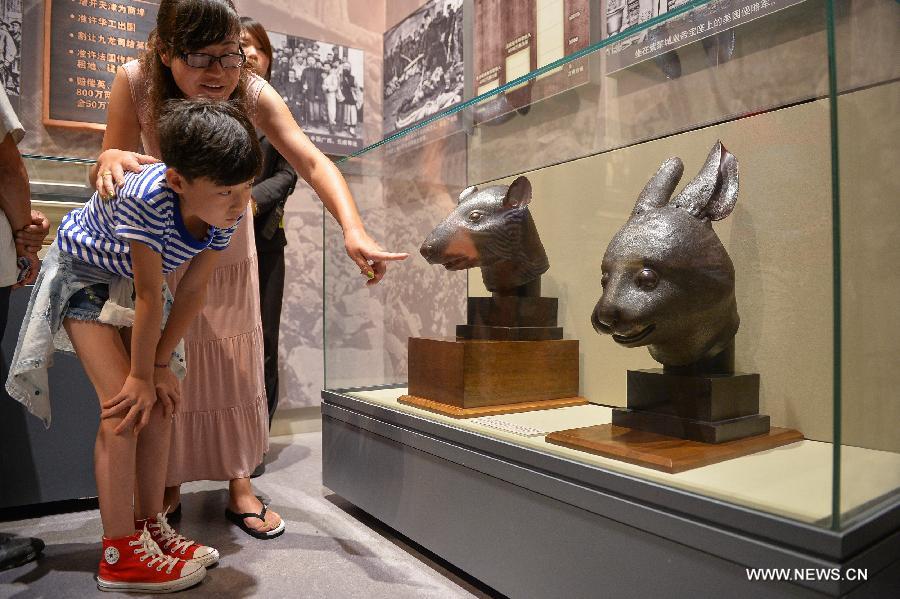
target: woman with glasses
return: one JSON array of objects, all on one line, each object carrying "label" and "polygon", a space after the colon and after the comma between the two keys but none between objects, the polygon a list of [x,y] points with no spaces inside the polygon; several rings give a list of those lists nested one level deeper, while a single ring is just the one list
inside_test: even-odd
[{"label": "woman with glasses", "polygon": [[[113,84],[102,151],[90,175],[100,193],[112,198],[126,171],[138,171],[160,154],[155,125],[163,104],[169,99],[205,97],[236,102],[311,187],[344,230],[345,248],[369,286],[383,278],[388,261],[405,259],[407,255],[386,252],[367,234],[349,190],[337,167],[306,138],[277,91],[243,65],[246,59],[240,47],[241,26],[232,0],[161,0],[155,30],[151,33],[144,56],[119,70]],[[166,504],[180,513],[178,485],[191,480],[230,480],[227,516],[249,534],[266,540],[282,533],[285,527],[279,516],[262,505],[253,492],[249,479],[268,446],[268,409],[264,383],[263,348],[256,252],[252,217],[244,218],[209,281],[206,305],[185,336],[188,373],[182,385],[181,398],[173,419],[171,456],[158,456],[163,468],[168,460]],[[169,281],[174,290],[183,271],[179,270]],[[142,143],[145,154],[137,153]]]}]

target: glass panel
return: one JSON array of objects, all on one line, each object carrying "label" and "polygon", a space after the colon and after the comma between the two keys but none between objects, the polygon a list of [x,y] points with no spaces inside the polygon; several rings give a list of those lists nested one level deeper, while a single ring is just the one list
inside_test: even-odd
[{"label": "glass panel", "polygon": [[[364,400],[599,467],[624,472],[820,526],[832,526],[834,317],[832,251],[833,239],[827,18],[825,1],[799,2],[699,2],[682,5],[572,56],[551,63],[537,57],[527,78],[500,80],[498,87],[450,112],[384,141],[341,163],[371,234],[388,249],[412,254],[405,263],[393,266],[382,284],[371,289],[344,254],[341,233],[331,218],[325,222],[325,308],[326,386],[333,389],[388,387],[354,392]],[[713,226],[734,266],[740,326],[735,341],[735,369],[760,376],[759,413],[769,416],[774,427],[798,430],[807,440],[674,475],[546,442],[543,432],[610,423],[611,408],[626,406],[626,371],[658,367],[645,348],[625,349],[592,329],[591,315],[600,295],[601,259],[611,239],[627,220],[640,190],[666,158],[679,155],[686,165],[683,185],[695,177],[718,139],[739,161],[740,193],[734,212]],[[519,172],[529,177],[533,198],[529,208],[551,267],[541,278],[541,296],[558,299],[558,322],[566,339],[578,340],[579,395],[592,402],[585,406],[502,416],[502,431],[480,420],[458,420],[398,403],[408,379],[408,338],[454,337],[457,325],[466,323],[467,299],[488,296],[481,269],[449,272],[425,261],[418,251],[429,232],[453,210],[460,192],[471,185],[509,184]],[[894,66],[871,60],[853,74],[857,87],[892,78]],[[884,479],[847,500],[844,510],[858,509],[867,495],[894,488]],[[886,16],[844,6],[845,16],[862,28]],[[883,469],[894,467],[891,453],[868,452],[863,458]],[[614,7],[598,29],[633,24]],[[568,89],[555,78],[561,74],[579,83]],[[550,31],[553,14],[540,17]],[[443,235],[467,226],[456,222]],[[735,28],[721,24],[727,13]],[[625,11],[644,4],[627,1]]]},{"label": "glass panel", "polygon": [[839,216],[835,230],[835,255],[841,261],[835,277],[838,335],[835,384],[840,393],[836,407],[835,436],[842,441],[835,458],[839,492],[835,497],[835,527],[844,528],[900,499],[900,433],[895,423],[900,422],[900,371],[896,368],[900,361],[900,311],[896,310],[900,278],[891,266],[900,260],[898,237],[900,184],[893,172],[900,157],[896,120],[900,107],[900,64],[884,57],[897,55],[900,45],[897,24],[900,20],[900,5],[890,0],[879,0],[863,3],[834,2],[835,36],[834,42],[836,127],[835,181],[838,188],[834,200]]}]

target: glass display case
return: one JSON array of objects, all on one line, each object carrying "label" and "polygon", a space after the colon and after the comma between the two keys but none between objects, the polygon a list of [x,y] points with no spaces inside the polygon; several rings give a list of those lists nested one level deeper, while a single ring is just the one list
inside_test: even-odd
[{"label": "glass display case", "polygon": [[[508,575],[478,561],[472,538],[498,552],[541,543],[521,517],[566,513],[571,506],[747,567],[830,563],[843,568],[897,543],[900,508],[900,443],[898,277],[889,266],[900,256],[896,179],[898,84],[898,3],[888,0],[855,3],[814,0],[780,3],[718,1],[668,4],[668,11],[603,38],[637,2],[621,2],[614,17],[595,24],[593,45],[499,86],[339,162],[371,234],[388,249],[411,253],[407,261],[391,265],[382,284],[369,288],[344,253],[341,231],[331,218],[325,221],[324,284],[325,323],[324,484],[504,593],[533,597],[554,590],[522,568]],[[626,349],[595,330],[591,316],[603,292],[604,252],[628,219],[646,183],[669,157],[681,157],[685,174],[674,195],[695,178],[718,140],[739,163],[739,189],[732,213],[711,226],[731,260],[740,326],[734,339],[734,370],[758,375],[758,414],[769,416],[770,427],[798,434],[779,446],[759,448],[675,472],[552,442],[555,432],[607,425],[632,402],[628,372],[660,367],[644,347]],[[419,339],[442,339],[463,346],[474,308],[490,296],[480,269],[461,259],[430,264],[423,244],[432,232],[460,241],[487,225],[453,218],[460,196],[510,183],[523,174],[530,183],[530,212],[550,265],[540,278],[538,297],[556,299],[556,325],[575,346],[576,405],[462,414],[427,403],[410,404],[411,387],[441,387],[458,360],[462,387],[479,377],[498,395],[522,385],[533,388],[559,373],[560,365],[533,346],[524,352],[531,378],[497,378],[497,371],[522,372],[520,359],[502,353],[475,364],[467,358],[431,353]],[[588,74],[583,83],[555,95],[539,94],[541,77],[558,70]],[[846,578],[825,582],[793,578],[800,586],[832,596],[865,587]],[[505,495],[513,487],[534,501],[557,501],[553,512],[530,512]],[[870,579],[896,566],[895,555],[868,566]],[[516,543],[485,536],[484,527],[516,537]],[[673,532],[674,521],[697,523],[692,532]],[[470,506],[454,494],[471,483]],[[777,558],[756,553],[761,543],[780,552]],[[603,503],[612,497],[628,503],[629,508]],[[694,283],[673,282],[690,292]]]}]

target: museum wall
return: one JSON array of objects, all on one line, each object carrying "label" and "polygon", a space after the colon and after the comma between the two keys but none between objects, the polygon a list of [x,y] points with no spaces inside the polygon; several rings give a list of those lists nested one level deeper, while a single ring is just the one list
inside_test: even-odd
[{"label": "museum wall", "polygon": [[[800,429],[809,439],[831,441],[833,418],[833,347],[831,169],[828,101],[821,100],[705,128],[527,173],[535,191],[531,208],[552,266],[543,279],[543,296],[560,297],[560,320],[567,337],[580,340],[582,392],[592,403],[625,406],[626,370],[658,367],[645,348],[626,350],[593,331],[589,317],[600,294],[601,258],[611,238],[625,222],[643,185],[667,157],[680,156],[685,162],[685,174],[679,189],[696,174],[717,138],[739,159],[740,193],[734,213],[713,225],[734,262],[740,326],[736,339],[736,370],[761,374],[761,412],[771,415],[773,425]],[[849,94],[841,99],[841,150],[847,158],[841,171],[843,263],[843,443],[898,452],[900,445],[894,424],[900,420],[900,405],[897,401],[900,323],[894,297],[900,275],[883,267],[900,259],[898,228],[900,206],[887,199],[900,196],[897,179],[880,174],[900,159],[894,129],[879,127],[875,114],[896,114],[900,84],[893,83]],[[477,269],[469,273],[470,294],[487,295]]]}]

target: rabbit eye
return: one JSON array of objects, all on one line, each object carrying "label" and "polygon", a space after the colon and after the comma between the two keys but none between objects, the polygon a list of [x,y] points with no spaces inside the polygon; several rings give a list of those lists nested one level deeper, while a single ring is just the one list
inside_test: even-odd
[{"label": "rabbit eye", "polygon": [[471,211],[468,216],[468,220],[471,222],[478,222],[480,221],[482,217],[482,213],[478,211]]},{"label": "rabbit eye", "polygon": [[645,291],[651,291],[656,288],[659,281],[657,273],[653,270],[649,268],[644,268],[639,271],[635,277],[635,285],[639,288]]},{"label": "rabbit eye", "polygon": [[605,288],[608,283],[610,278],[610,276],[608,272],[604,272],[601,277],[601,286]]}]

